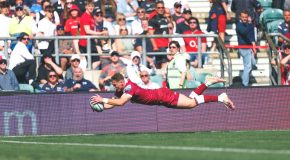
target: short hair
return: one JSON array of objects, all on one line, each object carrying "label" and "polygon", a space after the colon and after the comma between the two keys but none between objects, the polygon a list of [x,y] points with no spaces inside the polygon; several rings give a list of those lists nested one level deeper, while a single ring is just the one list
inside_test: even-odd
[{"label": "short hair", "polygon": [[155,4],[155,8],[158,4],[162,4],[164,7],[164,2],[162,1],[157,1]]},{"label": "short hair", "polygon": [[245,14],[249,15],[249,12],[247,10],[243,10],[240,12],[240,16],[241,14]]},{"label": "short hair", "polygon": [[54,11],[54,7],[51,5],[49,5],[45,7],[44,11],[53,13]]},{"label": "short hair", "polygon": [[85,6],[95,6],[94,2],[90,1],[87,1],[85,4]]},{"label": "short hair", "polygon": [[173,41],[169,42],[169,45],[168,46],[172,45],[170,44],[175,44],[177,48],[180,48],[181,47],[178,41]]},{"label": "short hair", "polygon": [[118,82],[122,80],[124,80],[124,76],[120,73],[115,73],[111,78],[112,81],[117,81]]}]

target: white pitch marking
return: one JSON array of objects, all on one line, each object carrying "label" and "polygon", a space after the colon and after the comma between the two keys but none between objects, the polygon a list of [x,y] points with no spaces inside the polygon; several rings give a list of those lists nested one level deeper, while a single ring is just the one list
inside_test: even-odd
[{"label": "white pitch marking", "polygon": [[24,144],[46,145],[53,145],[72,146],[78,146],[97,147],[117,148],[124,148],[143,149],[152,149],[171,150],[175,150],[194,151],[198,151],[217,152],[228,152],[243,153],[262,154],[290,154],[290,150],[279,150],[259,149],[252,149],[232,148],[225,148],[205,147],[193,147],[173,146],[158,146],[140,145],[112,144],[99,144],[79,143],[64,143],[44,142],[39,142],[19,141],[7,141],[3,140],[5,141],[0,141],[2,143]]}]

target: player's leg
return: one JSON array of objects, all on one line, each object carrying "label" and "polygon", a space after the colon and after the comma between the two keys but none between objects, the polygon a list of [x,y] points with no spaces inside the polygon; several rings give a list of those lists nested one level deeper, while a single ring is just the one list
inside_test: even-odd
[{"label": "player's leg", "polygon": [[190,98],[194,98],[197,97],[197,96],[202,94],[208,87],[209,86],[216,83],[221,82],[225,82],[225,80],[221,78],[215,77],[209,77],[207,78],[205,83],[203,83],[199,86],[193,91],[191,92],[189,96]]},{"label": "player's leg", "polygon": [[212,95],[198,95],[198,96],[194,98],[190,98],[182,94],[180,94],[178,99],[177,108],[188,109],[193,108],[200,104],[212,102],[219,102],[223,103],[226,107],[231,109],[235,109],[233,102],[230,100],[226,94],[227,93],[223,93],[218,96]]}]

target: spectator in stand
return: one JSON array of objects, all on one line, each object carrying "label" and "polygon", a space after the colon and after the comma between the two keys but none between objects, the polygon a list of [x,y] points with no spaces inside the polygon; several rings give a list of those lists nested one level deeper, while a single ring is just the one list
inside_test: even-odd
[{"label": "spectator in stand", "polygon": [[55,63],[51,54],[44,54],[41,59],[41,63],[38,69],[38,74],[37,81],[39,84],[39,86],[41,86],[47,82],[46,78],[47,79],[49,71],[54,70],[56,73],[60,78],[59,80],[61,81],[63,79],[62,76],[63,71],[60,66],[59,66]]},{"label": "spectator in stand", "polygon": [[111,63],[106,65],[107,66],[103,67],[99,78],[99,86],[102,91],[113,91],[111,90],[115,88],[112,85],[111,81],[111,77],[116,73],[121,73],[125,74],[126,67],[124,63],[120,60],[120,56],[118,52],[114,51],[113,50],[110,57]]},{"label": "spectator in stand", "polygon": [[281,76],[282,84],[285,85],[290,85],[290,45],[289,43],[284,45],[284,53],[283,51],[280,59],[281,67]]},{"label": "spectator in stand", "polygon": [[[150,35],[162,34],[166,34],[165,35],[169,33],[168,27],[168,23],[169,23],[166,17],[164,16],[165,12],[164,2],[162,1],[157,1],[155,5],[155,10],[157,14],[155,17],[150,20],[149,21],[149,28],[148,30]],[[151,38],[152,48],[153,46],[153,51],[158,52],[166,52],[167,46],[169,42],[169,39],[167,38]],[[156,57],[156,62],[159,66],[160,64],[162,69],[163,68],[166,61],[166,56],[164,55],[159,55],[154,57]]]},{"label": "spectator in stand", "polygon": [[54,10],[56,11],[59,16],[63,13],[65,7],[66,1],[72,2],[71,1],[73,0],[57,0],[57,2],[53,3]]},{"label": "spectator in stand", "polygon": [[[36,14],[36,23],[38,24],[40,20],[42,20],[45,16],[46,12],[45,14],[45,11],[44,11],[47,6],[51,6],[50,0],[43,0],[41,4],[42,10]],[[55,12],[54,10],[53,14],[52,18],[53,16],[53,18],[52,22],[56,24],[54,25],[56,25],[60,24],[60,20],[59,15],[56,10]]]},{"label": "spectator in stand", "polygon": [[[1,24],[0,27],[0,37],[10,37],[9,32],[9,24],[11,20],[11,18],[9,16],[9,8],[10,8],[8,3],[6,2],[1,2],[0,5],[1,10],[0,19]],[[3,53],[4,49],[4,41],[1,40],[0,43],[0,54]],[[8,43],[8,48],[10,44],[11,43]]]},{"label": "spectator in stand", "polygon": [[189,30],[190,29],[188,23],[187,23],[190,18],[192,17],[192,13],[191,9],[186,9],[186,7],[183,11],[182,15],[182,19],[179,20],[180,23],[176,23],[176,33],[179,34],[184,34],[184,32]]},{"label": "spectator in stand", "polygon": [[184,21],[184,18],[182,16],[182,11],[181,13],[182,9],[182,4],[179,2],[175,2],[174,5],[174,13],[172,14],[173,20],[174,20],[176,24],[178,24]]},{"label": "spectator in stand", "polygon": [[[133,39],[126,39],[123,38],[119,39],[115,39],[115,47],[114,51],[115,50],[120,53],[121,53],[122,57],[129,59],[130,56],[129,56],[132,51],[134,51],[134,44]],[[119,33],[120,31],[120,36],[127,36],[128,34],[128,29],[126,28],[121,27]]]},{"label": "spectator in stand", "polygon": [[185,53],[181,53],[180,50],[180,44],[176,41],[171,41],[168,46],[169,46],[169,50],[168,57],[169,62],[167,64],[167,68],[166,79],[170,89],[181,89],[185,87],[185,81],[187,69],[186,64],[186,57]]},{"label": "spectator in stand", "polygon": [[[290,23],[290,10],[284,10],[283,15],[284,13],[284,22],[279,25],[278,28],[278,32],[284,35],[288,38],[290,38],[290,31],[289,33],[290,29],[289,31]],[[280,43],[280,44],[284,44],[287,42],[281,37],[279,37],[278,40]]]},{"label": "spectator in stand", "polygon": [[[37,27],[33,17],[28,16],[24,14],[23,6],[18,5],[18,6],[15,7],[16,10],[15,17],[12,18],[9,24],[9,32],[10,36],[14,37],[18,37],[20,33],[24,32],[28,34],[30,39],[31,39],[36,35],[37,31]],[[31,40],[27,46],[31,52],[32,48],[32,42]],[[11,48],[12,50],[15,46],[17,42],[15,41],[13,42],[12,40],[11,44]]]},{"label": "spectator in stand", "polygon": [[145,71],[140,71],[140,77],[142,81],[143,82],[139,85],[141,88],[150,89],[156,89],[161,88],[157,83],[153,82],[150,80],[150,76],[148,72],[149,71],[143,70]]},{"label": "spectator in stand", "polygon": [[60,13],[58,13],[60,18],[60,23],[61,25],[65,25],[66,20],[70,18],[70,8],[74,5],[72,0],[66,0],[63,11]]},{"label": "spectator in stand", "polygon": [[[209,19],[207,29],[208,32],[212,31],[213,32],[218,34],[222,40],[223,42],[225,39],[226,21],[231,19],[230,13],[229,13],[227,4],[227,0],[209,0],[210,3],[212,3],[211,8],[209,14]],[[216,43],[213,43],[212,50],[215,50],[216,48]]]},{"label": "spectator in stand", "polygon": [[149,15],[152,13],[155,15],[156,15],[155,10],[155,0],[142,0],[144,1],[140,2],[139,6],[145,9],[146,17],[150,17],[153,18]]},{"label": "spectator in stand", "polygon": [[30,16],[33,17],[34,20],[36,20],[36,14],[40,12],[42,10],[41,5],[41,0],[37,0],[35,3],[35,4],[32,5],[30,9]]},{"label": "spectator in stand", "polygon": [[[81,36],[92,35],[102,35],[102,33],[95,31],[95,21],[93,17],[94,3],[92,2],[87,2],[85,7],[86,9],[86,10],[82,15],[80,19],[80,34]],[[87,54],[87,44],[88,44],[86,39],[81,39],[79,40],[79,44],[80,52],[83,53]],[[96,44],[94,39],[91,39],[91,52],[93,53],[97,53],[97,51]],[[98,64],[100,63],[98,61],[100,60],[99,56],[93,56],[92,58],[92,62]],[[94,68],[95,70],[97,65],[96,65],[92,67],[96,67]],[[90,63],[89,65],[91,65]]]},{"label": "spectator in stand", "polygon": [[[36,77],[36,64],[33,56],[29,51],[27,48],[27,46],[29,42],[29,36],[27,33],[23,32],[19,34],[17,45],[16,43],[15,47],[12,52],[9,61],[9,68],[11,71],[12,69],[15,74],[19,83],[28,84],[32,84]],[[26,77],[28,73],[28,77],[26,79]]]},{"label": "spectator in stand", "polygon": [[[80,9],[81,13],[85,12],[85,4],[86,0],[74,0],[74,5],[75,3],[78,7]],[[99,3],[99,0],[97,1],[95,1],[95,3]]]},{"label": "spectator in stand", "polygon": [[[58,43],[59,48],[59,52],[63,54],[71,54],[75,53],[73,45],[73,41],[68,39],[59,39],[58,41],[59,45]],[[61,56],[60,59],[60,65],[63,71],[64,69],[64,72],[67,68],[68,62],[69,57],[65,56]],[[56,31],[57,29],[57,36],[63,36],[65,35],[64,28],[62,25],[58,25]]]},{"label": "spectator in stand", "polygon": [[[143,35],[149,35],[148,28],[149,25],[147,24],[149,23],[147,19],[142,19],[141,22],[143,33],[140,34]],[[142,42],[142,38],[137,38],[134,46],[136,51],[140,52],[138,53],[143,53]],[[146,38],[145,41],[146,39],[146,47],[145,51],[148,52],[153,52],[152,44],[151,43],[150,38]],[[150,65],[154,65],[154,61],[153,56],[147,56],[146,59],[147,61]]]},{"label": "spectator in stand", "polygon": [[84,78],[83,75],[83,71],[80,67],[73,69],[73,78],[71,79],[66,80],[64,84],[64,88],[65,92],[72,92],[87,91],[91,92],[98,91],[98,90],[94,84],[90,81]]},{"label": "spectator in stand", "polygon": [[72,79],[73,77],[73,70],[76,68],[80,67],[80,63],[81,59],[79,54],[73,54],[70,59],[70,66],[67,70],[65,74],[65,80]]},{"label": "spectator in stand", "polygon": [[141,56],[139,52],[135,51],[134,50],[131,54],[131,64],[128,64],[126,68],[127,77],[133,82],[139,85],[140,83],[141,85],[142,81],[140,77],[140,72],[147,70],[150,75],[154,75],[156,72],[156,68],[154,66],[150,66],[153,67],[150,69],[146,67],[146,66],[141,63]]},{"label": "spectator in stand", "polygon": [[[106,65],[110,58],[109,52],[110,53],[112,49],[112,45],[113,41],[112,39],[103,38],[101,39],[95,39],[95,41],[97,45],[97,53],[100,54],[100,59],[99,63],[97,62],[93,63],[93,68],[97,68],[98,66],[102,67]],[[111,35],[115,35],[115,31],[113,27],[112,23],[109,22],[104,20],[103,14],[100,9],[98,10],[96,10],[94,14],[95,26],[95,31],[100,33],[100,35],[106,36]]]},{"label": "spectator in stand", "polygon": [[[53,23],[53,19],[54,7],[50,5],[49,5],[44,8],[45,13],[45,17],[39,21],[38,26],[38,37],[54,37],[56,34],[56,25],[57,24]],[[41,54],[54,54],[54,41],[52,40],[42,40],[38,43],[38,47],[40,50]]]},{"label": "spectator in stand", "polygon": [[136,10],[137,15],[136,19],[131,23],[132,33],[134,35],[138,35],[142,33],[143,31],[141,23],[142,19],[143,19],[147,18],[145,16],[145,12],[144,8],[139,7],[138,9],[137,7],[137,12]]},{"label": "spectator in stand", "polygon": [[45,83],[42,87],[40,92],[54,93],[57,92],[64,92],[64,83],[61,81],[59,81],[59,77],[56,73],[56,72],[52,70],[48,72],[47,83]]},{"label": "spectator in stand", "polygon": [[249,85],[250,73],[252,69],[253,63],[252,58],[256,52],[256,47],[254,33],[254,25],[253,25],[251,20],[247,17],[249,16],[247,11],[242,11],[240,14],[240,19],[237,23],[236,26],[236,30],[238,38],[238,44],[241,46],[251,46],[248,48],[240,48],[239,50],[239,54],[242,56],[243,60],[244,70],[242,74],[242,83],[244,86],[248,86]]},{"label": "spectator in stand", "polygon": [[136,13],[138,6],[139,8],[137,1],[135,0],[118,0],[117,10],[119,13],[123,13],[125,15],[127,24],[131,24],[133,20],[135,20]]},{"label": "spectator in stand", "polygon": [[190,8],[188,4],[189,4],[188,1],[189,0],[172,0],[168,1],[170,0],[165,0],[164,2],[165,6],[169,11],[172,15],[174,12],[174,4],[178,3],[182,5],[184,7],[181,9],[186,8]]},{"label": "spectator in stand", "polygon": [[101,10],[104,16],[105,20],[112,23],[113,22],[116,20],[117,12],[117,8],[118,8],[115,0],[100,0],[101,8]]},{"label": "spectator in stand", "polygon": [[16,77],[13,71],[7,69],[7,60],[5,56],[4,55],[0,55],[0,91],[5,90],[19,90],[19,85]]},{"label": "spectator in stand", "polygon": [[12,12],[14,14],[16,11],[16,7],[18,6],[22,6],[24,10],[24,12],[26,15],[30,13],[27,12],[29,12],[29,8],[30,8],[26,3],[25,4],[23,0],[15,0],[15,3],[11,3],[10,1],[11,9],[10,7],[10,12]]},{"label": "spectator in stand", "polygon": [[[69,19],[66,21],[65,26],[65,35],[75,36],[79,36],[80,34],[80,18],[81,12],[78,7],[77,5],[72,5],[69,11]],[[78,54],[82,53],[80,52],[79,43],[79,39],[75,39],[71,41],[73,41],[73,45],[74,51]],[[80,67],[84,69],[86,69],[86,67],[87,65],[85,56],[82,56],[81,59]]]},{"label": "spectator in stand", "polygon": [[132,34],[132,30],[131,26],[126,23],[126,18],[124,14],[122,13],[118,13],[116,17],[116,24],[114,26],[115,32],[116,30],[116,35],[120,35],[120,29],[123,28],[127,28],[128,32],[129,36],[130,35]]},{"label": "spectator in stand", "polygon": [[[205,37],[201,38],[201,44],[198,44],[198,38],[196,37],[190,37],[186,38],[183,38],[184,40],[186,52],[198,52],[198,45],[201,45],[202,61],[202,63],[203,65],[207,55],[206,54],[202,54],[206,52],[207,42]],[[187,24],[188,23],[190,29],[189,30],[184,32],[183,34],[204,34],[200,29],[200,27],[198,19],[194,17],[192,17],[187,20]],[[190,61],[193,62],[193,65],[195,68],[198,67],[198,57],[196,53],[194,54],[190,54]]]}]

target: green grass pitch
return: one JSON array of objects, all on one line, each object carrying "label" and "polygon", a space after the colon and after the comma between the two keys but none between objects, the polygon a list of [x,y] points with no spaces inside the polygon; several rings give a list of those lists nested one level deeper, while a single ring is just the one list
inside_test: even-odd
[{"label": "green grass pitch", "polygon": [[241,132],[204,132],[182,133],[164,133],[108,134],[69,136],[52,136],[6,137],[0,137],[0,160],[52,160],[117,160],[177,160],[196,159],[201,160],[205,159],[236,160],[245,160],[249,159],[262,160],[271,160],[275,159],[280,160],[290,160],[290,131],[243,131]]}]

